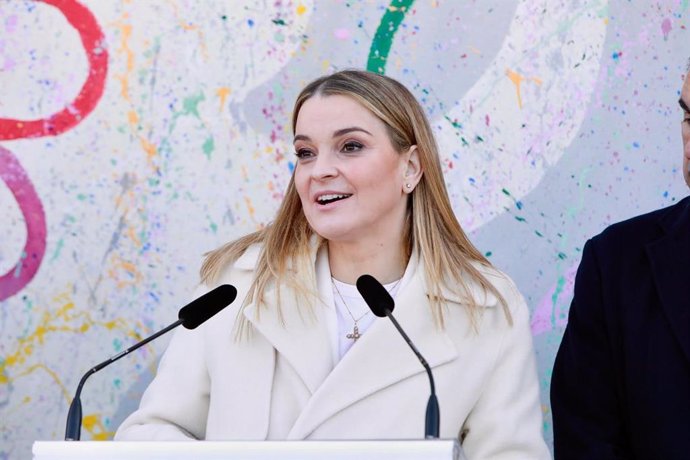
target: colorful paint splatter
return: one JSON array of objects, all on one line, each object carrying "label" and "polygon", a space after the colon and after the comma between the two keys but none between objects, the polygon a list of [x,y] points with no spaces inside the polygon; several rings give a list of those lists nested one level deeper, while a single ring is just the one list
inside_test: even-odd
[{"label": "colorful paint splatter", "polygon": [[[269,222],[294,168],[289,121],[292,101],[304,82],[335,69],[357,67],[391,75],[410,87],[429,115],[442,153],[444,170],[455,210],[476,245],[516,281],[530,306],[541,377],[545,436],[552,440],[548,390],[553,359],[565,325],[580,253],[586,239],[614,221],[670,204],[688,194],[681,176],[680,111],[676,104],[688,57],[688,0],[631,3],[623,0],[497,0],[457,2],[438,0],[288,0],[258,4],[248,0],[199,4],[190,0],[113,1],[79,0],[8,0],[0,6],[0,350],[0,459],[28,458],[32,440],[62,439],[69,400],[83,371],[168,323],[192,294],[203,252]],[[85,439],[107,439],[138,400],[165,345],[165,339],[92,378],[83,393]]]}]

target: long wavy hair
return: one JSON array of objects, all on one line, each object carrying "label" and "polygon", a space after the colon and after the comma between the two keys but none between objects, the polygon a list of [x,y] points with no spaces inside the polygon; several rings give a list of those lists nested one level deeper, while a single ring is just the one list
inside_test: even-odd
[{"label": "long wavy hair", "polygon": [[[409,195],[404,233],[405,255],[408,260],[413,252],[417,254],[425,272],[433,318],[440,329],[444,326],[442,286],[465,299],[474,324],[477,317],[477,302],[472,296],[466,280],[471,279],[499,299],[509,323],[512,319],[504,298],[492,283],[476,268],[476,264],[491,268],[490,263],[473,245],[466,236],[454,214],[446,188],[437,147],[431,128],[421,106],[407,88],[392,78],[362,70],[344,70],[314,80],[301,91],[296,100],[292,117],[293,135],[301,106],[309,99],[316,96],[326,97],[336,95],[350,97],[377,116],[386,125],[393,147],[401,153],[416,145],[423,174],[419,183]],[[294,182],[294,173],[274,221],[264,228],[225,245],[207,254],[201,269],[202,282],[211,283],[251,245],[261,243],[262,247],[251,286],[244,301],[244,306],[254,303],[260,308],[280,308],[280,305],[265,305],[264,295],[269,286],[276,285],[279,300],[282,285],[292,288],[303,298],[313,298],[315,282],[314,268],[311,256],[315,237],[319,245],[328,243],[315,234],[306,220]]]}]

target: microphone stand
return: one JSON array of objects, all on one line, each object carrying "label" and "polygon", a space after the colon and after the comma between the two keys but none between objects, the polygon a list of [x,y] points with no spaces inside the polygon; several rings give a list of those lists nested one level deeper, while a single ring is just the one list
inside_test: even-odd
[{"label": "microphone stand", "polygon": [[426,410],[425,427],[425,439],[438,439],[440,428],[440,411],[438,401],[435,390],[435,385],[432,372],[427,362],[407,335],[397,321],[388,307],[384,309],[385,314],[391,321],[415,354],[425,369],[429,378],[431,390]]},{"label": "microphone stand", "polygon": [[175,328],[185,321],[180,319],[170,325],[127,349],[113,356],[92,368],[84,374],[79,383],[76,392],[69,409],[66,425],[65,438],[66,441],[80,441],[82,418],[82,409],[80,395],[83,386],[88,377],[133,351]]}]

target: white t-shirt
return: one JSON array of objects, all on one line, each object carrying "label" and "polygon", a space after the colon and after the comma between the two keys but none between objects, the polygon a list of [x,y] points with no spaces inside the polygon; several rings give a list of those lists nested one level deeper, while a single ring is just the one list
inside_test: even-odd
[{"label": "white t-shirt", "polygon": [[[348,284],[332,279],[333,287],[333,297],[337,317],[338,331],[338,340],[339,358],[342,358],[355,342],[353,337],[355,321],[356,319],[358,332],[362,336],[377,317],[371,311],[355,285]],[[384,286],[395,300],[395,294],[399,291],[400,279]]]},{"label": "white t-shirt", "polygon": [[[355,344],[355,340],[346,337],[353,332],[354,321],[347,311],[336,289],[336,284],[354,318],[358,319],[358,332],[362,336],[375,320],[390,321],[386,318],[378,318],[372,313],[364,314],[371,311],[355,286],[337,281],[331,277],[328,261],[327,249],[323,248],[317,254],[316,267],[318,290],[324,296],[323,300],[328,312],[328,325],[331,342],[332,357],[334,366],[338,363],[350,348]],[[401,292],[412,276],[411,266],[409,263],[401,280],[384,285],[395,301],[397,293]]]}]

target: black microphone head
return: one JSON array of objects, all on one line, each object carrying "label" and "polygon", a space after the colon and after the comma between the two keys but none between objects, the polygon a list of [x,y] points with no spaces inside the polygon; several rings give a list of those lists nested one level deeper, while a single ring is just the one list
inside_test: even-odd
[{"label": "black microphone head", "polygon": [[366,274],[361,276],[357,279],[356,284],[358,290],[374,314],[379,317],[383,317],[387,316],[387,313],[392,313],[395,306],[393,299],[383,285],[370,275]]},{"label": "black microphone head", "polygon": [[194,329],[222,310],[234,301],[237,295],[237,291],[235,287],[229,284],[225,284],[219,286],[191,302],[179,311],[178,318],[182,321],[182,325],[188,329]]}]

